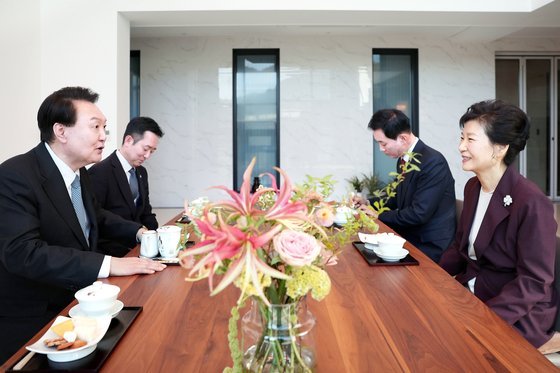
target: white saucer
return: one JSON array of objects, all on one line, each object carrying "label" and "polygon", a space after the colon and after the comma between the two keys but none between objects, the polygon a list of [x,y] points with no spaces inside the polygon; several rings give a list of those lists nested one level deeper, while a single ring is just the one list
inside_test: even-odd
[{"label": "white saucer", "polygon": [[79,304],[76,305],[72,307],[69,311],[69,315],[71,318],[78,317],[102,317],[109,316],[112,318],[116,317],[121,310],[123,309],[124,305],[122,301],[118,300],[116,300],[113,307],[107,315],[88,315],[84,313],[81,309]]},{"label": "white saucer", "polygon": [[379,257],[386,262],[397,262],[406,257],[409,253],[409,251],[403,248],[399,250],[393,255],[389,255],[385,254],[381,249],[375,248],[374,253]]}]

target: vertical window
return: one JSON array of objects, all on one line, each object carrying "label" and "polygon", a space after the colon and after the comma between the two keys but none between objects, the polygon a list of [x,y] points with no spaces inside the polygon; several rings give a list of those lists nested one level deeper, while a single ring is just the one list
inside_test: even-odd
[{"label": "vertical window", "polygon": [[557,55],[546,55],[541,53],[522,55],[504,53],[496,57],[496,98],[517,105],[527,113],[531,122],[529,138],[525,148],[516,160],[516,164],[522,174],[537,184],[543,192],[556,201],[560,199],[560,161],[558,157],[558,141],[559,125],[558,104],[560,100],[560,81],[556,72],[560,71],[559,59]]},{"label": "vertical window", "polygon": [[[253,157],[257,158],[256,165],[251,176],[251,180],[263,172],[273,172],[272,167],[279,165],[279,49],[233,49],[233,124],[234,152],[234,189],[238,190],[243,180],[243,173]],[[267,185],[268,180],[264,180],[263,184]]]},{"label": "vertical window", "polygon": [[134,118],[140,115],[140,51],[136,50],[130,52],[130,118]]},{"label": "vertical window", "polygon": [[[401,110],[409,117],[412,130],[414,134],[419,135],[418,116],[418,49],[372,49],[372,74],[373,82],[372,86],[373,106],[373,112],[388,108],[395,108]],[[382,153],[377,145],[374,145],[374,172],[387,181],[388,173],[395,170],[395,160]]]}]

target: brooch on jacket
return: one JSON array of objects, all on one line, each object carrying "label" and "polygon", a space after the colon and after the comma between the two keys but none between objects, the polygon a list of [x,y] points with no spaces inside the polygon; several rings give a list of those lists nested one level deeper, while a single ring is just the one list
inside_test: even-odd
[{"label": "brooch on jacket", "polygon": [[513,200],[511,196],[509,194],[507,195],[503,198],[503,202],[505,208],[506,207],[512,204]]}]

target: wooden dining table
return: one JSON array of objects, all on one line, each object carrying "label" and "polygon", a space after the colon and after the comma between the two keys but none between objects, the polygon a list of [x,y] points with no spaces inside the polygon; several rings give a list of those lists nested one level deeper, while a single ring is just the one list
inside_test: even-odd
[{"label": "wooden dining table", "polygon": [[[308,300],[308,306],[316,319],[314,334],[316,348],[317,372],[552,372],[558,370],[516,331],[415,247],[406,242],[405,246],[419,265],[370,266],[352,245],[348,244],[339,256],[337,265],[327,267],[332,283],[331,293],[322,301]],[[239,295],[239,290],[232,286],[215,296],[210,296],[207,281],[185,282],[186,269],[171,265],[157,274],[107,278],[102,281],[121,287],[119,298],[126,306],[138,306],[142,309],[115,346],[101,367],[101,372],[220,372],[232,364],[227,338],[229,313]],[[10,368],[27,354],[23,347],[2,366],[3,371]],[[49,323],[29,343],[34,342],[49,329]],[[129,255],[137,256],[140,250],[136,246]],[[74,302],[60,314],[67,315]],[[381,223],[380,231],[391,231]]]}]

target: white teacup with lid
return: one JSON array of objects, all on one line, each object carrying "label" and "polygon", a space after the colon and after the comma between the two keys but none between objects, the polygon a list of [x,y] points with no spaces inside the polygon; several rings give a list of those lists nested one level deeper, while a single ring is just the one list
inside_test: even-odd
[{"label": "white teacup with lid", "polygon": [[79,303],[81,312],[88,316],[101,316],[108,315],[114,307],[117,297],[120,292],[120,288],[115,285],[104,283],[100,281],[96,281],[91,285],[79,290],[75,293],[75,297]]},{"label": "white teacup with lid", "polygon": [[182,228],[178,226],[170,225],[166,225],[157,229],[158,243],[158,249],[160,254],[162,258],[176,258],[180,249],[179,245],[181,237]]}]

